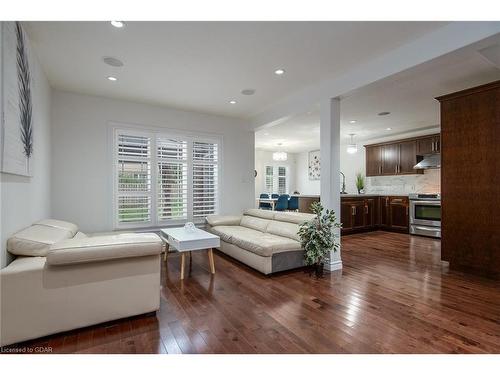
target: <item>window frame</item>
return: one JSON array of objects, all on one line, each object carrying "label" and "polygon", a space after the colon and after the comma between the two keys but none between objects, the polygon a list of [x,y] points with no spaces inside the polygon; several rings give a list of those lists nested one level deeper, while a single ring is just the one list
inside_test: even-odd
[{"label": "window frame", "polygon": [[[279,180],[284,178],[285,182],[285,192],[282,194],[289,194],[290,182],[290,170],[288,165],[286,165],[275,163],[270,164],[264,164],[264,184],[265,190],[269,195],[274,193],[282,195],[279,192]],[[267,170],[269,168],[271,168],[273,174],[268,176],[272,178],[272,187],[271,191],[268,191],[268,187],[267,182],[268,177]],[[285,176],[279,176],[279,168],[283,168],[285,171]]]},{"label": "window frame", "polygon": [[[193,142],[198,142],[213,143],[217,144],[218,159],[217,164],[218,173],[217,176],[217,188],[215,212],[219,214],[221,207],[221,198],[223,195],[223,187],[222,183],[223,171],[223,135],[192,132],[188,132],[176,129],[136,126],[122,123],[108,122],[109,130],[108,135],[110,138],[110,163],[112,170],[111,194],[112,198],[111,211],[111,218],[113,230],[135,229],[142,228],[156,228],[182,225],[189,221],[199,224],[204,223],[204,218],[193,218],[193,190],[192,186],[193,170]],[[120,196],[118,189],[118,135],[121,134],[151,137],[151,143],[151,221],[147,222],[120,223],[118,213],[118,196]],[[157,143],[157,138],[169,138],[187,141],[187,169],[188,173],[187,184],[188,188],[187,211],[187,219],[159,220],[158,215],[158,166]]]}]

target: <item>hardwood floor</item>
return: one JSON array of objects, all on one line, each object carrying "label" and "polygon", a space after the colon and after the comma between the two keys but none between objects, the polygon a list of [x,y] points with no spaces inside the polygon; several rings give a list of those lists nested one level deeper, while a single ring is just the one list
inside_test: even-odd
[{"label": "hardwood floor", "polygon": [[216,275],[210,276],[206,253],[194,252],[192,267],[185,280],[180,282],[179,256],[169,256],[168,267],[163,267],[161,308],[159,313],[125,319],[28,342],[10,348],[50,347],[55,353],[500,353],[500,287],[499,282],[448,270],[447,264],[440,262],[440,242],[433,239],[386,232],[372,232],[343,237],[343,269],[318,280],[301,270],[266,277],[221,254],[215,252]]}]

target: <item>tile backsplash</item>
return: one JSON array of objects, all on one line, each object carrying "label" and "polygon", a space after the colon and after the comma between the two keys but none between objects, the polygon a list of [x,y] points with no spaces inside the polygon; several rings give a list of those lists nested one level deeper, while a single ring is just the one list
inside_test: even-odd
[{"label": "tile backsplash", "polygon": [[379,194],[397,194],[420,193],[433,193],[440,192],[440,169],[429,169],[424,171],[424,174],[416,175],[388,176],[366,177],[366,193]]}]

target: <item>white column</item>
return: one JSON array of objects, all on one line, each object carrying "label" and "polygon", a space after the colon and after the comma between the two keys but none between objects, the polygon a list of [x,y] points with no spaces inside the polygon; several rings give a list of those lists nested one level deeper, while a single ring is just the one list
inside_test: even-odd
[{"label": "white column", "polygon": [[[328,98],[321,101],[320,113],[320,135],[321,139],[320,146],[321,178],[320,184],[321,192],[321,202],[324,208],[333,209],[339,221],[340,219],[340,100],[337,98]],[[342,269],[340,249],[335,252],[331,251],[327,264],[325,264],[325,268],[331,271]],[[340,230],[337,229],[335,234],[340,242]]]}]

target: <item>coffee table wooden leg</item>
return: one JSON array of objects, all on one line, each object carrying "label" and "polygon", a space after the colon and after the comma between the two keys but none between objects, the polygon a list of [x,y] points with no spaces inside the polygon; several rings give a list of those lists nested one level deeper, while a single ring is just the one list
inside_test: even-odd
[{"label": "coffee table wooden leg", "polygon": [[210,268],[212,274],[215,274],[215,267],[214,262],[213,249],[211,248],[209,249],[208,250],[208,256],[209,260]]},{"label": "coffee table wooden leg", "polygon": [[184,279],[184,275],[185,261],[185,253],[183,253],[185,252],[181,253],[181,274],[180,276],[181,280]]}]

